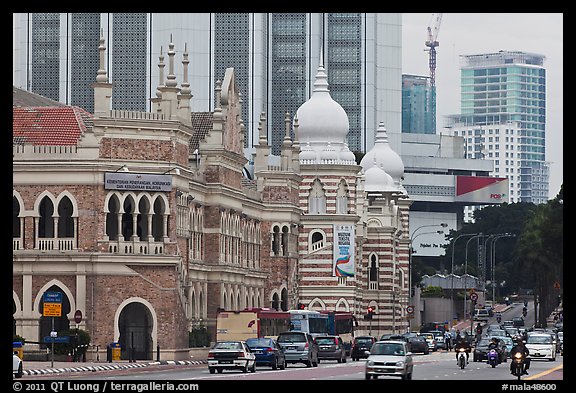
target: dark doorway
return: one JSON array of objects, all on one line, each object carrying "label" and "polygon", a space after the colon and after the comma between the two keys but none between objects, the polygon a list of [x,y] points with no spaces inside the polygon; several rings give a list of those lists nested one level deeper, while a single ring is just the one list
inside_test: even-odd
[{"label": "dark doorway", "polygon": [[133,302],[124,307],[119,318],[119,326],[120,336],[119,341],[121,348],[121,359],[130,360],[130,351],[133,347],[134,360],[152,360],[152,318],[150,312],[146,306],[141,303]]},{"label": "dark doorway", "polygon": [[[69,299],[62,289],[56,285],[52,285],[48,290],[40,294],[41,298],[39,304],[39,311],[42,315],[44,311],[44,302],[43,300],[45,292],[60,292],[62,298],[61,317],[43,316],[40,317],[39,330],[40,328],[39,337],[39,341],[42,343],[45,337],[50,337],[50,333],[52,330],[52,320],[54,320],[54,331],[59,333],[70,329],[70,321],[68,315],[71,311],[71,307]],[[44,350],[48,345],[43,343],[39,345]],[[61,337],[61,334],[57,335]]]}]

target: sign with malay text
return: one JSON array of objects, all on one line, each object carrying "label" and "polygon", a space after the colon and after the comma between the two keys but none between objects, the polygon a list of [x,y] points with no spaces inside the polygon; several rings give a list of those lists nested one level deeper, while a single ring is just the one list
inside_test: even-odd
[{"label": "sign with malay text", "polygon": [[43,296],[43,316],[61,317],[62,311],[62,293],[58,292],[45,292]]},{"label": "sign with malay text", "polygon": [[106,171],[104,180],[105,184],[105,189],[110,190],[122,190],[147,191],[170,192],[172,189],[172,175],[154,174],[146,174],[117,172],[110,173]]}]

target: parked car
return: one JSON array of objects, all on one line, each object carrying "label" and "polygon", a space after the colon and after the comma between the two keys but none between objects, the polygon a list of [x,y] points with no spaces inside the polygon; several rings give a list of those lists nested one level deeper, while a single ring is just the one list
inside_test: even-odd
[{"label": "parked car", "polygon": [[409,338],[410,350],[413,353],[422,353],[426,355],[430,354],[430,350],[428,344],[425,337],[417,335]]},{"label": "parked car", "polygon": [[413,366],[412,352],[409,352],[408,345],[405,341],[395,340],[389,340],[387,341],[379,341],[373,344],[370,354],[366,360],[365,371],[365,379],[377,379],[380,375],[391,376],[398,376],[405,380],[412,380]]},{"label": "parked car", "polygon": [[425,338],[428,344],[429,350],[433,351],[434,353],[438,349],[436,340],[433,334],[428,332],[424,332],[426,333],[419,333],[419,335]]},{"label": "parked car", "polygon": [[23,374],[23,365],[22,361],[18,355],[18,354],[15,350],[13,353],[13,376],[16,378],[22,378]]},{"label": "parked car", "polygon": [[345,363],[347,359],[345,347],[343,341],[340,336],[328,335],[324,336],[318,336],[314,338],[314,340],[318,347],[318,363],[322,360],[335,360],[339,363]]},{"label": "parked car", "polygon": [[551,334],[544,332],[528,332],[525,346],[529,349],[529,359],[547,359],[551,361],[556,361],[556,348]]},{"label": "parked car", "polygon": [[279,369],[283,370],[286,366],[286,360],[284,352],[275,339],[271,338],[251,338],[246,340],[246,343],[255,355],[257,366],[269,366],[274,370]]},{"label": "parked car", "polygon": [[226,370],[241,370],[245,373],[249,371],[254,372],[256,371],[256,360],[255,355],[244,341],[218,341],[209,351],[207,359],[209,372],[213,375],[217,370],[219,374]]},{"label": "parked car", "polygon": [[351,352],[350,356],[353,361],[358,360],[361,358],[366,358],[369,356],[365,353],[371,350],[372,346],[376,341],[375,337],[369,336],[359,336],[354,338],[352,345]]},{"label": "parked car", "polygon": [[277,342],[284,351],[287,364],[299,363],[303,363],[310,367],[318,367],[318,347],[310,333],[294,331],[283,332],[278,335]]}]

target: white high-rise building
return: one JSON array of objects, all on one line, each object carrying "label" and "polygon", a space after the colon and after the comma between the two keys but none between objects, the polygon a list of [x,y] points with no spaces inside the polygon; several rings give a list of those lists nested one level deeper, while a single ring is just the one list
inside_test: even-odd
[{"label": "white high-rise building", "polygon": [[449,116],[449,133],[466,138],[464,157],[475,159],[494,159],[494,171],[489,175],[508,178],[510,186],[509,202],[530,202],[538,204],[548,202],[549,180],[549,164],[545,155],[546,135],[546,71],[543,64],[546,56],[518,51],[501,51],[494,53],[461,56],[461,114]]},{"label": "white high-rise building", "polygon": [[[190,55],[189,80],[193,97],[191,103],[191,111],[209,111],[213,109],[215,81],[223,79],[225,68],[234,67],[239,89],[246,98],[242,114],[247,134],[245,147],[249,148],[258,143],[258,121],[262,112],[266,113],[269,139],[274,153],[278,154],[283,137],[285,112],[294,113],[311,95],[320,52],[324,53],[324,64],[328,72],[331,95],[345,110],[349,117],[350,129],[348,141],[350,151],[367,151],[374,145],[377,124],[383,121],[389,134],[401,133],[401,14],[397,13],[22,13],[14,15],[14,36],[13,85],[52,99],[93,111],[92,83],[96,74],[99,36],[101,29],[109,44],[105,53],[111,82],[115,83],[112,100],[113,109],[136,110],[151,110],[150,98],[155,97],[159,78],[159,58],[166,55],[168,44],[173,41],[177,55],[186,48]],[[175,66],[174,74],[181,80],[182,64]]]}]

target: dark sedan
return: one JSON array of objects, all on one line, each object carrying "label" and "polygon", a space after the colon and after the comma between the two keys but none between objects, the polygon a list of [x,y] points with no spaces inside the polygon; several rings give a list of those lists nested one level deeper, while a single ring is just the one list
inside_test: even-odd
[{"label": "dark sedan", "polygon": [[280,369],[282,370],[286,368],[286,361],[283,349],[278,344],[274,338],[251,338],[246,340],[246,343],[250,349],[254,352],[256,359],[256,365],[261,366],[267,366],[272,367],[273,370]]},{"label": "dark sedan", "polygon": [[426,355],[428,355],[430,350],[428,344],[425,337],[423,336],[413,336],[408,338],[409,342],[410,350],[413,353],[422,353]]},{"label": "dark sedan", "polygon": [[353,361],[362,358],[367,358],[368,356],[367,352],[371,350],[372,346],[376,341],[375,337],[369,336],[359,336],[354,338],[351,351],[351,357]]},{"label": "dark sedan", "polygon": [[339,363],[346,362],[346,350],[343,342],[340,336],[335,336],[331,335],[329,336],[319,336],[314,339],[315,342],[318,346],[318,360],[335,360]]}]

